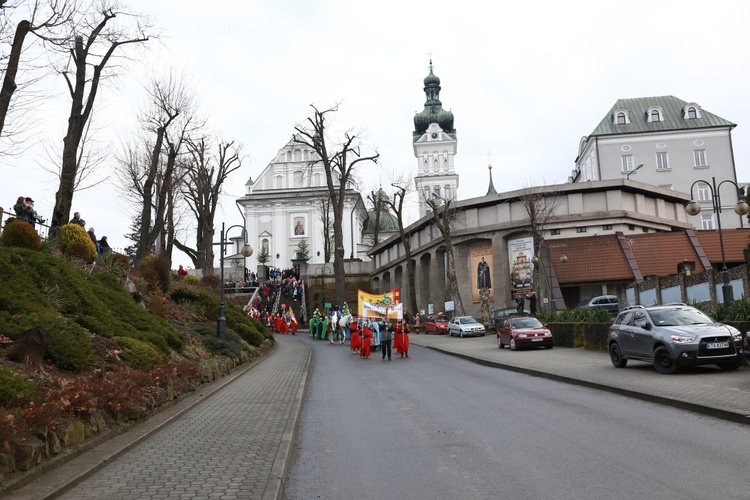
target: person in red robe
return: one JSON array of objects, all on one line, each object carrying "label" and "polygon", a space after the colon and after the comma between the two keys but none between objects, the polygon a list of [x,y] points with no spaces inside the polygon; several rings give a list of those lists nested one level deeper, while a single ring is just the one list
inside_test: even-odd
[{"label": "person in red robe", "polygon": [[275,315],[274,318],[274,326],[275,330],[278,334],[283,332],[282,327],[282,317],[279,315]]},{"label": "person in red robe", "polygon": [[371,345],[372,333],[368,325],[362,323],[361,338],[361,342],[360,357],[365,358],[369,358],[371,353]]},{"label": "person in red robe", "polygon": [[360,350],[362,343],[361,338],[360,331],[355,322],[350,325],[351,330],[350,349],[355,352],[357,352]]},{"label": "person in red robe", "polygon": [[408,358],[409,342],[409,336],[408,338],[409,328],[405,321],[401,318],[396,324],[394,332],[394,348],[399,355],[403,358],[404,356]]}]

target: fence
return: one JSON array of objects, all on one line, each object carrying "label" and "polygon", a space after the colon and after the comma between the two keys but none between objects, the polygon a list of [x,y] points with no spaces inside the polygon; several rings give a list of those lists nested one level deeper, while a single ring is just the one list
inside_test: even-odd
[{"label": "fence", "polygon": [[[625,289],[625,299],[628,305],[640,304],[646,306],[675,302],[692,303],[710,302],[715,303],[722,301],[722,272],[710,269],[701,273],[691,274],[682,273],[665,277],[647,276],[642,283],[635,283]],[[746,263],[728,270],[734,298],[738,299],[750,296],[748,285],[750,281],[750,269]]]}]

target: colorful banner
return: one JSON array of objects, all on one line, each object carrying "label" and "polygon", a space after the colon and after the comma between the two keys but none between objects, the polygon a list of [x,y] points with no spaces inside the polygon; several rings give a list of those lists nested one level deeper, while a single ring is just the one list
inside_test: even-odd
[{"label": "colorful banner", "polygon": [[390,300],[388,307],[388,319],[400,319],[403,315],[403,307],[400,303],[400,289],[396,288],[391,291],[384,294],[373,294],[358,290],[358,316],[363,317],[385,317],[385,306],[380,304],[386,296]]},{"label": "colorful banner", "polygon": [[533,289],[533,264],[531,260],[534,255],[533,237],[527,237],[508,241],[508,255],[510,260],[511,280],[511,291],[513,292]]}]

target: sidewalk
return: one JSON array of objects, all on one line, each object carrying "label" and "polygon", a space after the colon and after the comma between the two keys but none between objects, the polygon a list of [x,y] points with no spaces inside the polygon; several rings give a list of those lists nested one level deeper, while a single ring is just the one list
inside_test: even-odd
[{"label": "sidewalk", "polygon": [[656,372],[652,365],[644,362],[630,361],[626,368],[618,369],[613,366],[607,353],[576,348],[559,347],[551,349],[512,351],[508,348],[498,349],[495,335],[488,334],[484,337],[462,339],[445,335],[418,335],[411,332],[409,336],[411,344],[425,347],[488,365],[599,389],[688,410],[740,423],[750,424],[750,368],[743,366],[735,371],[724,372],[712,366],[685,369],[673,375],[663,375]]},{"label": "sidewalk", "polygon": [[127,431],[52,470],[23,487],[8,494],[6,498],[36,500],[59,497],[66,498],[153,499],[170,497],[179,498],[235,498],[280,499],[295,435],[312,355],[309,345],[290,336],[277,335],[275,349],[259,360],[238,368],[228,376],[198,389],[171,407]]}]

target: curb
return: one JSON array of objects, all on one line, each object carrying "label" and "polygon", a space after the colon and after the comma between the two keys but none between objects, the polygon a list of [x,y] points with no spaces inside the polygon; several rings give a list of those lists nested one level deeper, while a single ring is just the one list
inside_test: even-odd
[{"label": "curb", "polygon": [[638,392],[565,376],[517,366],[482,359],[433,346],[421,346],[441,353],[457,357],[483,365],[507,370],[557,381],[586,387],[663,405],[746,425],[750,425],[750,415],[732,411],[719,409],[698,404],[655,395]]},{"label": "curb", "polygon": [[293,406],[283,432],[281,442],[275,456],[270,475],[262,496],[262,500],[280,500],[283,498],[285,486],[284,484],[291,461],[290,459],[292,448],[296,440],[304,396],[308,386],[307,382],[311,369],[312,349],[308,347],[306,360],[304,362],[306,366],[297,391],[294,401]]}]

